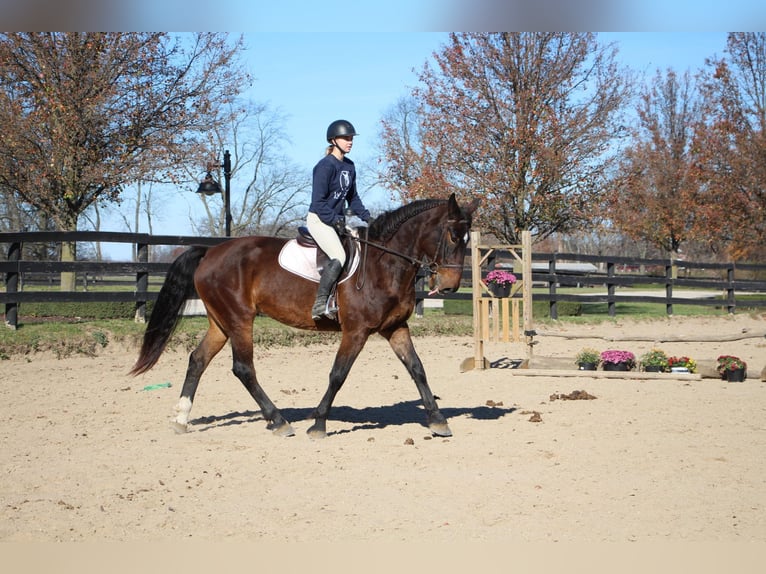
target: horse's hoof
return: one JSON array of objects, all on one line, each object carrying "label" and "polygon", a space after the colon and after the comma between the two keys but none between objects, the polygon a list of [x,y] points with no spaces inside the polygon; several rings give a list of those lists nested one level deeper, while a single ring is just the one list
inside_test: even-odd
[{"label": "horse's hoof", "polygon": [[434,423],[428,426],[434,436],[447,437],[451,437],[452,433],[447,423]]},{"label": "horse's hoof", "polygon": [[270,429],[275,436],[283,437],[287,437],[294,436],[295,434],[294,430],[290,424],[285,421],[282,425],[276,426],[268,425]]},{"label": "horse's hoof", "polygon": [[307,432],[310,438],[315,439],[323,439],[327,437],[327,434],[325,429],[315,424],[310,427]]},{"label": "horse's hoof", "polygon": [[179,423],[178,421],[172,420],[171,423],[171,427],[176,434],[186,434],[189,430],[188,424]]}]

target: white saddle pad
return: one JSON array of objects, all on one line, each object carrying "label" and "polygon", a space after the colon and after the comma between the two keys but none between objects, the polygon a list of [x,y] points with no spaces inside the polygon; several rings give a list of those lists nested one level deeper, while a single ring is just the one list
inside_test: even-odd
[{"label": "white saddle pad", "polygon": [[[316,265],[316,247],[305,247],[299,244],[295,238],[287,242],[280,252],[278,259],[279,265],[287,271],[300,276],[304,278],[319,283],[320,277]],[[350,264],[348,274],[338,282],[341,283],[349,279],[355,272],[358,266],[359,258],[359,248],[352,251]]]}]

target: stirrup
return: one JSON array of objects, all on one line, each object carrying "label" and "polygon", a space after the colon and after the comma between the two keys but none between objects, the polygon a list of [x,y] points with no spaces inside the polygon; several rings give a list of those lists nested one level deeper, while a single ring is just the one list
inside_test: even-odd
[{"label": "stirrup", "polygon": [[329,296],[321,313],[317,313],[312,307],[312,320],[317,321],[324,317],[331,320],[335,320],[337,317],[338,308],[333,298]]}]

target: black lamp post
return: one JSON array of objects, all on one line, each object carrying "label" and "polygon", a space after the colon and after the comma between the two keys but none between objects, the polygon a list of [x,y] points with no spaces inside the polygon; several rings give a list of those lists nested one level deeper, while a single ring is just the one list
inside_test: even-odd
[{"label": "black lamp post", "polygon": [[[231,168],[231,160],[230,153],[227,149],[224,153],[223,163],[219,167],[223,168],[223,172],[225,184],[224,191],[225,229],[225,236],[230,238],[231,234],[230,188]],[[213,177],[211,173],[212,166],[209,163],[207,173],[205,177],[199,185],[197,192],[207,195],[214,195],[222,192],[220,185]]]}]

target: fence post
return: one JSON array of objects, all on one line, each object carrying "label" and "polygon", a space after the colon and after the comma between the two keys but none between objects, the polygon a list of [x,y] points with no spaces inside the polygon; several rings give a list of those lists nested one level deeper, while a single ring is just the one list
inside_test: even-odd
[{"label": "fence post", "polygon": [[[608,313],[610,317],[616,316],[616,307],[614,298],[615,294],[615,284],[607,281],[607,289],[608,309]],[[615,277],[615,263],[612,261],[607,261],[607,279]]]},{"label": "fence post", "polygon": [[[18,302],[7,302],[5,306],[5,323],[7,327],[16,330],[18,321]],[[19,276],[18,265],[15,270],[6,273],[6,293],[18,293]],[[20,261],[21,255],[21,242],[14,242],[10,244],[7,260],[10,262],[16,262]]]},{"label": "fence post", "polygon": [[479,247],[481,243],[481,233],[478,231],[470,231],[471,258],[472,280],[472,305],[474,345],[474,351],[473,364],[468,368],[485,369],[484,348],[484,339],[482,331],[482,323],[481,318],[482,308],[480,300],[482,296],[481,277],[481,256]]},{"label": "fence post", "polygon": [[532,275],[532,247],[531,232],[528,230],[522,230],[522,239],[523,295],[523,317],[524,333],[527,346],[527,360],[533,357],[535,331],[533,322]]},{"label": "fence post", "polygon": [[549,310],[550,318],[554,320],[558,320],[556,293],[556,253],[553,253],[548,262],[548,272],[550,276],[548,281],[549,285],[549,295],[550,293]]},{"label": "fence post", "polygon": [[669,317],[673,315],[672,295],[673,287],[673,280],[677,275],[677,269],[671,258],[671,262],[665,266],[665,280],[666,302],[666,313]]},{"label": "fence post", "polygon": [[[148,291],[148,270],[137,272],[136,279],[136,292],[144,292]],[[146,300],[137,300],[134,320],[138,323],[145,323],[146,317]],[[148,263],[149,246],[145,243],[137,243],[137,261],[141,263]]]},{"label": "fence post", "polygon": [[727,310],[728,314],[734,314],[736,306],[735,293],[734,282],[734,278],[735,270],[732,262],[727,269]]},{"label": "fence post", "polygon": [[[415,314],[417,318],[422,318],[424,315],[424,300],[416,296],[415,307]],[[425,276],[420,273],[420,270],[416,276],[415,287],[416,293],[424,290],[425,286]]]}]

